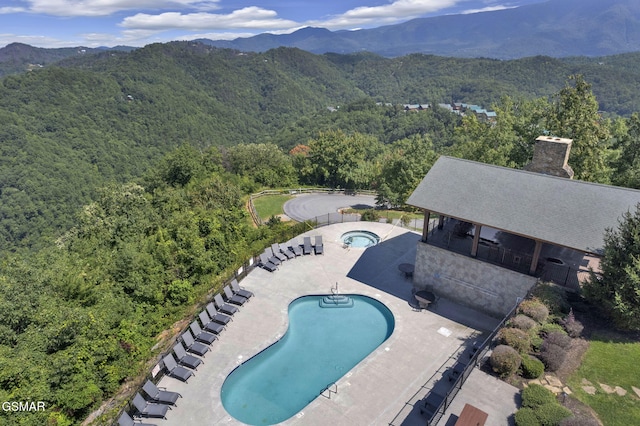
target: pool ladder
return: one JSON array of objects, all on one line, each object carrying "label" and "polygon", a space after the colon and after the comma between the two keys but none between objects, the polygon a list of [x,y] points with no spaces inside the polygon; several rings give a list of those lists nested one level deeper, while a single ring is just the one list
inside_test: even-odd
[{"label": "pool ladder", "polygon": [[338,282],[336,282],[335,287],[331,287],[331,293],[334,295],[338,295],[339,293],[338,286]]},{"label": "pool ladder", "polygon": [[333,382],[329,384],[321,391],[320,395],[321,395],[328,399],[331,399],[331,394],[337,394],[338,392],[337,382]]}]

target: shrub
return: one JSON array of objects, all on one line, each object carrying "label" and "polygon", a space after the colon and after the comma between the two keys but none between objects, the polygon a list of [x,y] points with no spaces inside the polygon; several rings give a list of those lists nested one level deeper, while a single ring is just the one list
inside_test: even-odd
[{"label": "shrub", "polygon": [[535,413],[538,418],[540,426],[555,426],[559,424],[562,420],[572,415],[572,412],[555,401],[554,402],[542,405],[535,409]]},{"label": "shrub", "polygon": [[551,314],[558,316],[569,313],[570,308],[570,304],[569,304],[566,290],[556,285],[549,283],[542,283],[533,289],[533,295],[548,307]]},{"label": "shrub", "polygon": [[566,358],[566,350],[562,347],[552,343],[545,341],[542,347],[540,352],[540,356],[549,371],[557,371],[561,367],[564,362]]},{"label": "shrub", "polygon": [[543,325],[542,325],[540,329],[541,334],[545,336],[555,332],[566,334],[566,332],[563,327],[559,324],[553,323],[547,323]]},{"label": "shrub", "polygon": [[506,345],[498,345],[493,351],[490,358],[490,362],[494,372],[496,372],[502,378],[508,377],[516,372],[520,366],[521,362],[521,357],[515,349]]},{"label": "shrub", "polygon": [[522,314],[520,314],[515,316],[515,317],[511,319],[510,324],[513,327],[526,331],[533,329],[537,325],[535,321],[531,318]]},{"label": "shrub", "polygon": [[538,352],[540,349],[543,343],[544,339],[539,335],[537,329],[533,329],[529,331],[531,347],[533,351]]},{"label": "shrub", "polygon": [[573,339],[563,332],[552,332],[547,335],[545,339],[545,343],[554,344],[559,346],[564,349],[568,349],[571,345]]},{"label": "shrub", "polygon": [[542,405],[552,403],[557,403],[557,400],[555,396],[552,392],[541,385],[537,384],[531,384],[522,391],[522,407],[536,408]]},{"label": "shrub", "polygon": [[530,356],[524,356],[522,359],[521,366],[522,376],[527,379],[534,379],[540,377],[544,372],[544,364],[538,359],[534,357]]},{"label": "shrub", "polygon": [[380,216],[378,212],[372,209],[367,209],[362,213],[361,218],[362,221],[378,222],[380,218]]},{"label": "shrub", "polygon": [[533,319],[541,324],[546,320],[549,314],[548,308],[541,302],[537,300],[525,300],[520,304],[519,308],[519,312]]},{"label": "shrub", "polygon": [[525,331],[515,328],[502,328],[497,335],[499,343],[507,345],[515,349],[521,353],[525,353],[529,351],[530,347],[530,340],[529,336]]},{"label": "shrub", "polygon": [[539,422],[535,412],[532,408],[525,407],[518,410],[515,414],[515,422],[516,426],[539,426]]},{"label": "shrub", "polygon": [[564,327],[568,335],[574,338],[579,337],[583,331],[584,327],[580,321],[576,320],[572,310],[570,310],[569,315],[560,322]]}]

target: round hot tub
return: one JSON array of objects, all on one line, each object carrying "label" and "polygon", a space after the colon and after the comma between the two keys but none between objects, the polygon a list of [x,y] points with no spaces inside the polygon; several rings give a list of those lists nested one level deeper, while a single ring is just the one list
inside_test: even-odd
[{"label": "round hot tub", "polygon": [[357,230],[353,231],[349,231],[343,234],[341,237],[342,242],[347,246],[355,248],[365,248],[377,245],[380,241],[380,237],[376,234],[372,232],[363,230]]}]

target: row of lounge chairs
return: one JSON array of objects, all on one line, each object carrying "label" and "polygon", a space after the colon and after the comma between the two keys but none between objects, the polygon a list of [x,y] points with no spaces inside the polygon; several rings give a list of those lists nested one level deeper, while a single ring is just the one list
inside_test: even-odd
[{"label": "row of lounge chairs", "polygon": [[[233,315],[239,311],[238,307],[243,305],[253,296],[252,292],[241,287],[236,279],[232,279],[230,286],[225,286],[222,294],[216,294],[213,299],[198,316],[199,321],[195,320],[190,324],[188,329],[183,332],[173,348],[173,353],[169,353],[163,357],[161,364],[165,370],[167,375],[185,382],[194,375],[194,371],[204,362],[202,358],[210,349],[210,345],[217,340],[218,336],[232,319]],[[147,381],[142,389],[147,398],[143,397],[138,391],[132,402],[136,412],[136,417],[166,418],[166,414],[181,396],[179,393],[169,391],[159,388],[151,381]],[[118,421],[118,426],[154,426],[146,423],[138,423],[124,410]]]},{"label": "row of lounge chairs", "polygon": [[[147,398],[146,400],[138,391],[132,402],[140,417],[145,417],[166,418],[166,413],[175,405],[177,400],[183,396],[178,393],[166,390],[158,387],[148,379],[142,389]],[[151,424],[136,422],[125,410],[118,419],[118,426],[155,426]]]},{"label": "row of lounge chairs", "polygon": [[314,253],[317,255],[324,254],[324,247],[321,235],[316,235],[314,245],[311,241],[311,237],[307,236],[303,237],[303,241],[300,245],[297,239],[292,240],[290,245],[274,243],[271,247],[266,248],[264,252],[260,254],[260,266],[270,272],[274,272],[282,262],[299,256],[308,255]]}]

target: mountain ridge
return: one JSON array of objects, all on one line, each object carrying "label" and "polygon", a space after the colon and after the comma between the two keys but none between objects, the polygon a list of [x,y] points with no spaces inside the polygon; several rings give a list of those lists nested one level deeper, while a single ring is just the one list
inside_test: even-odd
[{"label": "mountain ridge", "polygon": [[399,24],[352,31],[333,31],[308,27],[285,35],[261,34],[253,37],[236,39],[230,41],[201,39],[197,41],[219,47],[258,52],[278,47],[296,47],[316,54],[367,51],[388,57],[402,56],[411,53],[419,53],[458,57],[485,57],[499,59],[512,59],[541,55],[556,57],[583,56],[605,56],[636,51],[640,51],[640,3],[633,0],[615,0],[611,3],[598,0],[550,0],[545,2],[525,5],[515,8],[469,14],[449,15],[415,19]]}]

